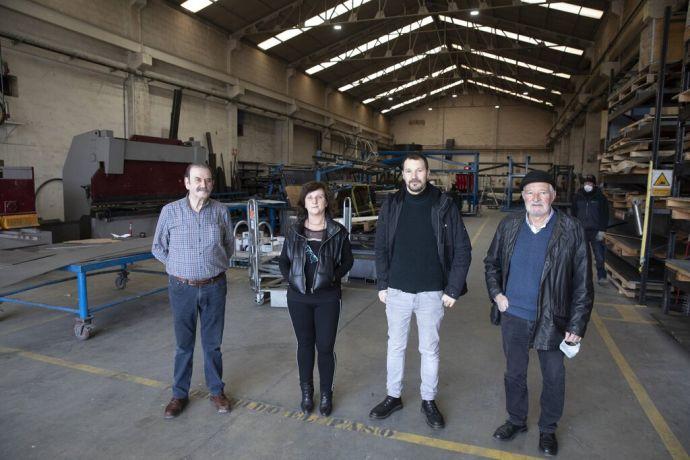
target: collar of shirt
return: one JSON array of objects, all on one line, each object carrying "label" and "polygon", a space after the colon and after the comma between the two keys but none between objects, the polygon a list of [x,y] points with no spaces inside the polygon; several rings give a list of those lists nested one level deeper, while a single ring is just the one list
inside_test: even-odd
[{"label": "collar of shirt", "polygon": [[[188,193],[185,198],[185,200],[190,210],[197,212],[192,206],[190,198],[189,193]],[[204,204],[203,204],[199,210],[199,212],[208,206],[208,205],[210,201],[210,196],[209,199],[205,200]]]},{"label": "collar of shirt", "polygon": [[551,209],[549,215],[541,226],[538,227],[532,224],[529,219],[528,213],[525,214],[525,219],[528,226],[533,233],[536,234],[541,230],[547,226],[552,217],[553,217],[554,213],[553,209]]}]

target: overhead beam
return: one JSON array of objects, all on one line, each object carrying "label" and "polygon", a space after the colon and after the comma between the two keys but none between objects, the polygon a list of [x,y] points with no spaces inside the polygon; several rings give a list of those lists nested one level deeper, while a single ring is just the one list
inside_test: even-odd
[{"label": "overhead beam", "polygon": [[286,11],[291,10],[303,4],[305,0],[294,0],[288,4],[256,20],[236,31],[232,33],[232,38],[237,39],[242,38],[250,33],[279,33],[270,30],[258,31],[257,26],[263,23],[274,19]]}]

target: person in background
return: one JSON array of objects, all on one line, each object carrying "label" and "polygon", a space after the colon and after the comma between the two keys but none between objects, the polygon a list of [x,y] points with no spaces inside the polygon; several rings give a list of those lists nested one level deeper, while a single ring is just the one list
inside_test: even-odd
[{"label": "person in background", "polygon": [[329,217],[329,194],[327,186],[321,182],[309,182],[302,187],[298,204],[298,221],[288,230],[279,260],[279,264],[282,275],[289,283],[287,298],[288,308],[297,340],[297,358],[302,399],[301,408],[304,413],[311,413],[314,406],[313,370],[315,359],[315,346],[318,353],[318,365],[320,381],[320,397],[319,412],[325,416],[331,415],[333,404],[333,387],[336,359],[334,348],[341,307],[341,290],[340,281],[350,270],[354,261],[347,229]]},{"label": "person in background", "polygon": [[609,217],[609,208],[608,201],[596,184],[596,178],[592,175],[587,175],[582,178],[583,186],[576,194],[573,200],[571,214],[581,222],[585,230],[585,235],[594,255],[595,262],[597,273],[598,284],[603,286],[607,284],[605,266],[605,256],[606,248],[604,242],[604,235],[608,225]]}]

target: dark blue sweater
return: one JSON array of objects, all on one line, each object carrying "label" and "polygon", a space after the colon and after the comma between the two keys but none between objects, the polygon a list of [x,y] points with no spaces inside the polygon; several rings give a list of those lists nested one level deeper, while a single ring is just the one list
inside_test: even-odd
[{"label": "dark blue sweater", "polygon": [[506,290],[509,306],[507,313],[531,321],[536,320],[540,283],[545,261],[548,244],[553,231],[556,216],[554,214],[546,226],[536,234],[532,232],[527,223],[523,222],[517,238],[511,259]]}]

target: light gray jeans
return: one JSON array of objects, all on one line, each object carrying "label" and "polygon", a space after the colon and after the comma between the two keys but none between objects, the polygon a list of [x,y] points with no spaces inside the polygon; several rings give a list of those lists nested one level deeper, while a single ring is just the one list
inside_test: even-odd
[{"label": "light gray jeans", "polygon": [[423,400],[434,400],[437,392],[438,382],[439,354],[439,330],[444,314],[444,308],[441,301],[442,291],[430,291],[413,294],[392,288],[388,288],[386,303],[386,311],[388,326],[387,370],[387,395],[394,397],[400,397],[404,372],[405,356],[412,314],[416,316],[419,340],[419,351],[421,355],[421,381],[420,392]]}]

